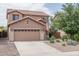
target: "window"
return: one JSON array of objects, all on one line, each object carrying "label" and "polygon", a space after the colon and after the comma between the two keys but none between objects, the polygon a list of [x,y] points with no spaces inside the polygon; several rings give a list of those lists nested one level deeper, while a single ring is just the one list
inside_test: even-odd
[{"label": "window", "polygon": [[15,20],[19,19],[19,15],[13,15],[13,20]]}]

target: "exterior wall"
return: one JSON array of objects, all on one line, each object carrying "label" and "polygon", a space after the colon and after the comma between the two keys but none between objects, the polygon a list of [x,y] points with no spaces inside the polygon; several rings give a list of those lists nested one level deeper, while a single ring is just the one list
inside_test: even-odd
[{"label": "exterior wall", "polygon": [[[35,19],[36,20],[42,19],[41,18],[41,16],[35,16],[31,15],[33,16],[30,15],[30,17]],[[25,17],[29,15],[27,15],[22,16]]]},{"label": "exterior wall", "polygon": [[[44,20],[43,18],[45,18],[46,23],[47,22],[49,21],[47,21],[48,17],[44,16],[39,16],[35,15],[37,16],[33,15],[30,15],[31,18],[34,18],[34,20],[40,20],[38,19]],[[23,17],[29,16],[27,15],[23,15]]]},{"label": "exterior wall", "polygon": [[44,31],[40,31],[40,40],[44,40],[45,38],[45,32]]},{"label": "exterior wall", "polygon": [[8,15],[7,19],[8,17],[8,24],[13,21],[15,21],[13,19],[13,15],[16,15],[14,14],[19,15],[19,19],[22,19],[22,14],[21,14],[17,12],[14,12],[9,14]]},{"label": "exterior wall", "polygon": [[[23,20],[11,25],[10,26],[11,29],[20,28],[40,28],[42,30],[46,29],[44,28],[46,27],[42,25],[35,22],[35,21],[28,19],[26,20],[27,19]],[[27,20],[28,20],[28,24],[27,25]]]},{"label": "exterior wall", "polygon": [[14,31],[10,31],[12,30],[9,28],[9,32],[8,33],[9,37],[9,41],[14,41]]}]

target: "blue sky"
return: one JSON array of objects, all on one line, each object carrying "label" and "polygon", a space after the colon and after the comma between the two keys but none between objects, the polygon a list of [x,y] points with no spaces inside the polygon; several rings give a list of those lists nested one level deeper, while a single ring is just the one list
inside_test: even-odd
[{"label": "blue sky", "polygon": [[53,12],[53,14],[57,12],[57,11],[61,11],[62,7],[63,4],[59,3],[48,3],[44,5],[46,6],[45,7],[49,9],[50,12]]},{"label": "blue sky", "polygon": [[11,8],[12,9],[16,9],[29,10],[33,10],[36,11],[34,10],[39,11],[43,11],[50,15],[54,15],[57,11],[61,11],[62,5],[61,3],[21,3],[15,4],[17,3],[13,4],[9,4],[11,3],[7,4],[0,4],[0,26],[7,26],[6,12],[6,11],[9,7],[9,10]]}]

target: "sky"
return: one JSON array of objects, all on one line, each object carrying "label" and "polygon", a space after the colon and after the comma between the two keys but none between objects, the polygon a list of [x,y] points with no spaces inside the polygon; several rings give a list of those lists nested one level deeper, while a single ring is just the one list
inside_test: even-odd
[{"label": "sky", "polygon": [[16,9],[27,10],[38,11],[42,11],[52,16],[54,16],[54,15],[57,11],[61,11],[62,5],[61,3],[25,3],[27,4],[23,3],[21,3],[15,4],[17,3],[12,4],[8,3],[10,4],[0,4],[0,26],[7,26],[6,12],[7,9]]}]

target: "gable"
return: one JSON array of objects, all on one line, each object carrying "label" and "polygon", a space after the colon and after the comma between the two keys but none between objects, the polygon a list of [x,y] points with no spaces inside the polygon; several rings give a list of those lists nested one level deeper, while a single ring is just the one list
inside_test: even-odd
[{"label": "gable", "polygon": [[41,24],[40,23],[35,21],[30,18],[26,18],[24,19],[23,19],[10,25],[10,26],[12,29],[17,28],[39,28],[43,29],[45,26]]}]

